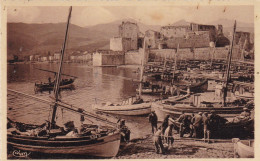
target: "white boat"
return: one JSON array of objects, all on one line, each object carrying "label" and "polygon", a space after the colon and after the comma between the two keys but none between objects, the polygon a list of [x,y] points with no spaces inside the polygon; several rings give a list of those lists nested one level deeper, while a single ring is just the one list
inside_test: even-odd
[{"label": "white boat", "polygon": [[94,106],[93,104],[93,109],[97,112],[101,112],[106,113],[119,115],[134,116],[138,116],[149,115],[147,114],[151,113],[151,102],[147,102],[149,103],[134,104],[124,105],[111,105],[113,104],[107,105],[103,105],[105,106],[95,104]]}]

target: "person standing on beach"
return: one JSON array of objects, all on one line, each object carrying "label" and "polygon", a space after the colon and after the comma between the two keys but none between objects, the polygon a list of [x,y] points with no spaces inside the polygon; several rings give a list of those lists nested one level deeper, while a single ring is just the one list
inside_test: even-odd
[{"label": "person standing on beach", "polygon": [[198,114],[194,116],[194,121],[193,125],[194,129],[194,138],[196,138],[200,136],[201,132],[202,128],[201,130],[202,124],[202,112],[199,112]]},{"label": "person standing on beach", "polygon": [[182,111],[182,113],[176,121],[180,123],[180,130],[179,128],[180,137],[184,137],[182,136],[186,133],[184,132],[190,131],[190,125],[191,121],[189,120],[189,116],[184,113],[184,111]]},{"label": "person standing on beach", "polygon": [[161,152],[163,154],[165,154],[165,150],[162,142],[162,131],[160,126],[154,135],[153,139],[156,153],[159,154]]},{"label": "person standing on beach", "polygon": [[152,111],[150,115],[149,113],[149,122],[151,123],[152,131],[153,135],[157,130],[157,125],[158,119],[156,114],[155,111]]},{"label": "person standing on beach", "polygon": [[171,146],[172,147],[174,140],[174,138],[172,132],[173,128],[173,124],[171,123],[170,123],[165,131],[165,134],[164,134],[166,142],[168,144],[168,148],[169,150]]},{"label": "person standing on beach", "polygon": [[191,138],[192,137],[194,132],[194,128],[193,123],[194,125],[195,117],[193,113],[192,112],[191,119],[190,129],[190,133],[189,137]]},{"label": "person standing on beach", "polygon": [[205,111],[202,117],[203,122],[204,136],[204,142],[206,142],[206,138],[209,143],[210,135],[209,126],[209,122],[208,113],[206,112]]},{"label": "person standing on beach", "polygon": [[165,131],[168,126],[168,120],[169,122],[170,115],[166,115],[166,117],[165,117],[163,122],[161,126],[162,128],[162,133],[164,134]]}]

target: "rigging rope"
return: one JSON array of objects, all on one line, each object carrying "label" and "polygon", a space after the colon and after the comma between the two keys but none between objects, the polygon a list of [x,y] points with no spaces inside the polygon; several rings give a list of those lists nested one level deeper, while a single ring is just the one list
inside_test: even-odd
[{"label": "rigging rope", "polygon": [[[109,125],[115,126],[116,128],[117,124],[113,122],[108,120],[90,112],[85,111],[83,112],[78,112],[78,108],[75,106],[67,104],[68,103],[61,102],[58,100],[59,101],[55,102],[59,108],[64,109],[68,111],[82,115],[87,116],[93,119],[96,119],[97,121],[101,121]],[[27,94],[10,89],[8,89],[8,92],[12,92],[18,95],[32,99],[34,99],[40,102],[50,105],[54,104],[53,103],[52,101],[40,98]],[[75,108],[72,108],[73,107]]]}]

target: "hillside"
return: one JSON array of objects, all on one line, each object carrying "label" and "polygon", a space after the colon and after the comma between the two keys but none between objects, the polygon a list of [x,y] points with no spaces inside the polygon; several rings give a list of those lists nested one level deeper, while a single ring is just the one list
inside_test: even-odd
[{"label": "hillside", "polygon": [[[52,52],[60,50],[64,40],[65,31],[66,23],[50,24],[36,24],[14,23],[7,23],[7,28],[8,54],[27,55],[35,53],[47,53],[48,51]],[[76,49],[79,47],[86,46],[85,50],[90,50],[87,48],[93,49],[90,44],[95,44],[95,48],[104,47],[104,40],[109,44],[109,39],[115,34],[108,31],[110,30],[105,30],[98,32],[94,32],[90,29],[77,26],[72,24],[70,25],[67,48],[73,50],[71,49]]]},{"label": "hillside", "polygon": [[[53,23],[45,24],[36,24],[14,23],[7,23],[7,36],[8,46],[7,48],[9,57],[12,57],[12,55],[18,55],[24,56],[38,53],[39,54],[44,55],[48,53],[48,51],[53,52],[58,51],[61,49],[64,39],[66,24],[62,23],[52,24]],[[118,36],[118,27],[123,21],[127,21],[136,22],[130,19],[126,19],[124,20],[120,20],[105,24],[98,24],[100,25],[82,27],[72,24],[70,26],[67,47],[68,51],[75,50],[86,50],[91,51],[99,49],[109,49],[109,41],[111,37]],[[137,23],[142,33],[149,29],[159,30],[161,26],[151,26],[140,23]]]}]

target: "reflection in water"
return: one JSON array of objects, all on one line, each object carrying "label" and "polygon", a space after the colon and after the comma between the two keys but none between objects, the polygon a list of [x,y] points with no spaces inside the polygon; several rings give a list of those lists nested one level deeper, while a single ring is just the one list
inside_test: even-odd
[{"label": "reflection in water", "polygon": [[[97,67],[93,68],[89,66],[76,64],[64,64],[63,73],[79,77],[74,81],[75,90],[66,90],[61,92],[62,100],[85,110],[90,110],[91,105],[95,102],[95,97],[98,103],[103,102],[118,102],[131,96],[135,95],[135,87],[132,81],[122,79],[121,77],[137,78],[131,69],[108,67],[103,68]],[[58,69],[58,64],[17,64],[13,65],[8,65],[8,81],[8,88],[29,94],[34,95],[34,82],[47,82],[50,76],[53,80],[55,74],[35,69],[34,67],[55,71]],[[8,111],[8,117],[16,121],[19,121],[27,123],[35,123],[40,124],[50,116],[50,109],[49,105],[44,104],[28,99],[20,97],[8,96],[8,106],[13,109]],[[52,92],[50,95],[48,91],[41,93],[37,93],[36,96],[50,100],[50,96],[54,96]],[[63,111],[64,119],[66,114],[70,120],[72,116]],[[63,76],[64,79],[69,77]]]}]

